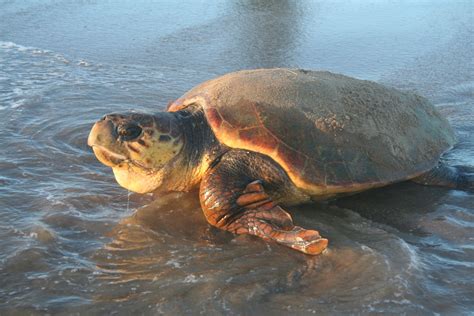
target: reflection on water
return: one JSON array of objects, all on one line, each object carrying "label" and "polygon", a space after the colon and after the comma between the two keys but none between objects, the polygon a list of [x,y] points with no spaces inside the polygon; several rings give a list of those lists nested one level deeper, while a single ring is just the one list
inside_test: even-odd
[{"label": "reflection on water", "polygon": [[294,1],[282,1],[243,0],[230,3],[230,11],[239,17],[239,24],[233,36],[238,53],[236,56],[242,68],[264,68],[281,67],[281,65],[290,65],[294,63],[293,57],[297,46],[303,40],[304,34],[301,27],[306,12],[300,2]]},{"label": "reflection on water", "polygon": [[[312,300],[322,303],[342,302],[337,309],[350,311],[350,306],[360,300],[360,296],[353,293],[362,291],[367,304],[379,300],[390,298],[397,302],[405,300],[408,293],[412,290],[405,280],[417,273],[419,269],[416,256],[403,241],[350,211],[335,207],[322,205],[318,207],[318,218],[314,218],[315,206],[308,206],[296,210],[298,222],[305,225],[322,227],[324,232],[338,236],[332,240],[331,250],[322,258],[301,255],[273,244],[267,244],[255,238],[241,236],[236,238],[231,234],[211,228],[205,222],[194,194],[173,194],[156,200],[119,223],[111,234],[113,239],[95,258],[102,274],[96,282],[108,281],[97,299],[101,301],[127,301],[144,293],[159,293],[160,299],[148,296],[148,304],[157,305],[159,310],[168,313],[179,313],[195,311],[223,313],[227,310],[240,310],[244,312],[281,310],[282,306],[291,310],[292,302],[308,305],[308,311],[312,311]],[[126,284],[122,292],[111,291],[119,284]],[[390,246],[391,254],[381,254],[380,250]],[[341,220],[346,221],[345,225],[335,224]],[[275,305],[261,306],[269,301]],[[176,200],[184,202],[178,206]],[[328,291],[337,288],[338,292]],[[362,238],[365,244],[359,243]]]},{"label": "reflection on water", "polygon": [[473,76],[472,3],[352,2],[239,1],[183,2],[178,9],[174,1],[33,1],[15,2],[0,0],[0,141],[0,296],[0,314],[71,313],[154,313],[269,314],[358,313],[459,314],[472,312],[474,284],[474,196],[469,193],[404,183],[327,203],[306,205],[289,209],[298,225],[317,228],[331,240],[326,254],[314,258],[255,238],[234,235],[208,227],[202,215],[195,192],[159,196],[130,194],[118,186],[108,168],[98,163],[85,142],[92,123],[108,111],[156,111],[200,81],[241,68],[288,66],[332,70],[420,92],[429,97],[454,124],[460,143],[443,158],[474,175],[474,119]]}]

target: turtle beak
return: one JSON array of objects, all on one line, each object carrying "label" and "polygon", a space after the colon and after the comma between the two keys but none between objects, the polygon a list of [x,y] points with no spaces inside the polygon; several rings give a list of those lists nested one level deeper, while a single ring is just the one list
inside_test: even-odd
[{"label": "turtle beak", "polygon": [[91,146],[98,160],[109,167],[113,167],[118,165],[128,159],[127,150],[123,148],[123,144],[119,141],[116,127],[113,121],[107,116],[106,116],[95,123],[90,132],[87,143]]},{"label": "turtle beak", "polygon": [[116,134],[113,122],[105,117],[95,123],[91,130],[89,134],[87,144],[92,147],[99,145],[106,145],[114,142],[116,138]]}]

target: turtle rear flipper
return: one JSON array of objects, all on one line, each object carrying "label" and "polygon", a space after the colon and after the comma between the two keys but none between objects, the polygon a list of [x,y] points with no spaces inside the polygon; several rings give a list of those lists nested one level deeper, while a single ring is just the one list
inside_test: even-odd
[{"label": "turtle rear flipper", "polygon": [[412,181],[419,184],[433,186],[438,186],[462,190],[467,191],[474,192],[474,172],[465,168],[449,166],[443,163],[437,164],[437,166],[426,173],[411,180]]}]

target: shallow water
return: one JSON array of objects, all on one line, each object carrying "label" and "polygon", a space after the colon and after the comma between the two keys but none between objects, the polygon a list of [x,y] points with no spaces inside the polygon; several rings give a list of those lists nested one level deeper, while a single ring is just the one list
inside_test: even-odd
[{"label": "shallow water", "polygon": [[203,219],[195,192],[159,196],[130,194],[115,183],[111,171],[96,160],[85,142],[92,123],[107,112],[130,110],[157,111],[199,82],[233,70],[261,67],[295,67],[325,69],[420,92],[436,104],[454,125],[460,142],[445,158],[450,164],[464,166],[471,174],[474,169],[474,47],[472,2],[427,2],[397,1],[334,3],[327,1],[257,1],[183,2],[177,7],[174,1],[0,1],[0,152],[0,314],[46,313],[119,314],[143,313],[192,314],[310,314],[347,313],[468,314],[474,312],[474,195],[460,191],[426,187],[405,183],[325,204],[290,208],[297,225],[317,229],[330,239],[330,250],[322,256],[310,257],[251,237],[237,236],[210,228]]}]

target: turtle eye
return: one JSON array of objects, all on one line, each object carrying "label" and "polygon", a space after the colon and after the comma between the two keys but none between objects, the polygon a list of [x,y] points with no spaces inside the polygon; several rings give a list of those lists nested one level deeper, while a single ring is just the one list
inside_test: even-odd
[{"label": "turtle eye", "polygon": [[124,124],[120,124],[117,128],[117,135],[118,133],[120,139],[124,141],[129,141],[133,140],[137,138],[141,135],[142,131],[141,127],[134,123],[126,123]]}]

